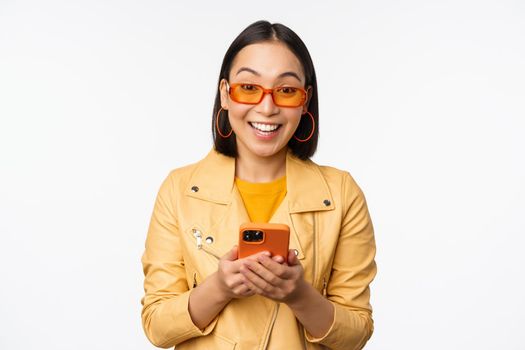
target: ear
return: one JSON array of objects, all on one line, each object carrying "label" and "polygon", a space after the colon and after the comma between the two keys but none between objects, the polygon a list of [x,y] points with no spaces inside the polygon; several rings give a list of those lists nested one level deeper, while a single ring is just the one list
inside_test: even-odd
[{"label": "ear", "polygon": [[307,91],[307,95],[305,103],[303,105],[303,110],[302,112],[303,114],[307,112],[310,101],[313,94],[313,87],[310,85],[309,85],[306,90]]},{"label": "ear", "polygon": [[227,88],[226,80],[222,78],[219,84],[219,90],[221,102],[221,106],[224,110],[228,110],[229,108],[229,104],[230,102],[228,93]]}]

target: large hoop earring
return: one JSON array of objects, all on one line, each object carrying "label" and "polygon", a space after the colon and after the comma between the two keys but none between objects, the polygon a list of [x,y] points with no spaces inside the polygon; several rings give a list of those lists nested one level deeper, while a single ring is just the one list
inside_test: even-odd
[{"label": "large hoop earring", "polygon": [[312,129],[309,135],[306,139],[302,139],[298,138],[294,133],[294,137],[297,141],[302,142],[307,142],[313,136],[315,129],[315,120],[312,114],[308,111],[307,111],[302,115],[307,114],[310,116],[310,117],[312,121]]},{"label": "large hoop earring", "polygon": [[233,129],[231,129],[229,133],[226,135],[223,134],[220,129],[219,124],[220,114],[223,110],[222,106],[217,113],[216,116],[216,129],[218,133],[221,137],[226,138],[230,137],[233,132]]}]

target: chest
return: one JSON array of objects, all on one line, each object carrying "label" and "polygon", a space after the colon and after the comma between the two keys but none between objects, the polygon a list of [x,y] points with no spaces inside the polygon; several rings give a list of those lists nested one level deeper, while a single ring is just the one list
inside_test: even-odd
[{"label": "chest", "polygon": [[[238,243],[240,225],[250,221],[242,199],[238,191],[234,190],[232,200],[226,204],[194,198],[183,197],[174,206],[177,210],[180,233],[180,242],[183,248],[184,259],[189,285],[198,283],[217,270],[219,259]],[[288,225],[290,229],[290,237],[289,248],[297,250],[299,259],[303,267],[305,280],[321,291],[323,284],[329,274],[337,243],[339,228],[337,216],[334,211],[312,211],[290,214],[287,197],[285,197],[269,221]]]}]

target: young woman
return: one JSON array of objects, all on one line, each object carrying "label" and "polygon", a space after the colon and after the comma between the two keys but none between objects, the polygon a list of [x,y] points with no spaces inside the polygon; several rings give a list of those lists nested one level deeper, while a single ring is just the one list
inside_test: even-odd
[{"label": "young woman", "polygon": [[[151,219],[142,260],[145,275],[142,320],[146,336],[156,346],[166,348],[174,346],[178,349],[362,349],[374,330],[369,285],[376,275],[374,232],[363,193],[348,172],[316,164],[309,159],[316,150],[319,126],[317,87],[314,67],[306,46],[296,34],[284,25],[260,21],[246,28],[233,42],[225,55],[220,74],[212,121],[214,148],[205,158],[194,164],[171,171],[160,187]],[[239,226],[247,222],[266,222],[286,224],[290,227],[290,250],[287,257],[271,256],[266,251],[246,258],[238,258],[237,245]]]}]

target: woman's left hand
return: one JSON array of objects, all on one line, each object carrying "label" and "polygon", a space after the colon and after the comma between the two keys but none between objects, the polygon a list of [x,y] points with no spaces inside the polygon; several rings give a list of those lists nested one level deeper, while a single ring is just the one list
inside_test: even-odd
[{"label": "woman's left hand", "polygon": [[256,260],[247,259],[239,269],[244,278],[243,282],[253,291],[258,294],[279,302],[289,303],[294,301],[298,298],[306,283],[303,278],[304,274],[304,270],[297,257],[294,250],[289,250],[288,255],[287,263],[283,263],[284,259],[280,256],[276,256],[272,258],[262,254],[258,256]]}]

